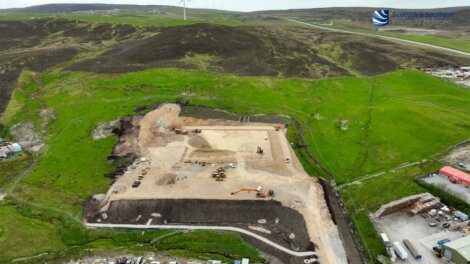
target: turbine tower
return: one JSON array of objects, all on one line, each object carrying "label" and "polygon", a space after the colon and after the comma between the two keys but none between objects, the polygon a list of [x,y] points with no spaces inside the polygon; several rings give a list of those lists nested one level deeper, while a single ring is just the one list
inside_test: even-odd
[{"label": "turbine tower", "polygon": [[186,15],[186,1],[190,1],[188,0],[182,0],[178,3],[181,4],[182,2],[183,6],[183,19],[186,21],[187,20]]}]

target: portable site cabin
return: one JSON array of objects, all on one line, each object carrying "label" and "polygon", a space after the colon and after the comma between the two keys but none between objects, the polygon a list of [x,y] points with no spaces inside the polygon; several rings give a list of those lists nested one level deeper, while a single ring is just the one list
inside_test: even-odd
[{"label": "portable site cabin", "polygon": [[386,245],[387,245],[391,242],[390,241],[386,233],[380,233],[380,238],[381,236],[382,242]]},{"label": "portable site cabin", "polygon": [[449,166],[445,166],[439,170],[439,174],[444,176],[448,178],[451,181],[455,181],[464,186],[470,186],[470,174],[464,172]]},{"label": "portable site cabin", "polygon": [[443,245],[442,254],[443,257],[452,262],[456,264],[470,264],[470,236],[466,236],[466,237],[461,238],[447,243]]}]

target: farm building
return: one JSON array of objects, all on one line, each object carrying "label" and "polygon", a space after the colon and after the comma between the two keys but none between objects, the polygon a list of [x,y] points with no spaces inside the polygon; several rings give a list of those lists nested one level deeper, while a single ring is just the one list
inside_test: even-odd
[{"label": "farm building", "polygon": [[442,252],[443,257],[455,264],[470,264],[470,236],[467,236],[444,244]]},{"label": "farm building", "polygon": [[440,174],[449,178],[449,180],[453,182],[457,182],[465,186],[470,186],[470,174],[464,172],[449,166],[445,166],[439,170],[439,174]]}]

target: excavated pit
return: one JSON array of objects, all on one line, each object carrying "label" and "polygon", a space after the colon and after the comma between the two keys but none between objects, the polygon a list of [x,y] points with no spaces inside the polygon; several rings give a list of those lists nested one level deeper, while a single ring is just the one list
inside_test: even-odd
[{"label": "excavated pit", "polygon": [[[227,113],[209,109],[193,109],[193,115],[203,114],[207,118],[182,116],[180,106],[173,104],[162,104],[143,116],[126,117],[109,123],[106,127],[116,125],[112,132],[120,138],[110,157],[118,166],[118,171],[113,175],[115,182],[105,195],[94,196],[87,201],[84,216],[88,223],[140,225],[165,225],[224,226],[237,227],[252,232],[288,249],[298,252],[315,251],[322,263],[330,263],[333,258],[342,258],[341,253],[329,253],[342,245],[324,200],[321,187],[315,179],[308,176],[304,171],[285,137],[286,130],[277,127],[287,126],[285,117],[275,116],[256,116],[227,119],[211,119],[212,115],[227,115]],[[284,263],[303,263],[305,257],[296,257],[249,235],[240,234],[246,241],[258,249],[279,259]],[[232,192],[246,188],[252,189],[262,185],[264,192],[273,191],[276,195],[257,198],[253,192]],[[219,165],[226,168],[227,177],[221,182],[215,181],[210,172]],[[256,146],[261,146],[264,151],[262,155],[256,153]],[[252,118],[269,122],[265,123],[248,122]],[[136,187],[132,186],[137,179],[142,183]]]}]

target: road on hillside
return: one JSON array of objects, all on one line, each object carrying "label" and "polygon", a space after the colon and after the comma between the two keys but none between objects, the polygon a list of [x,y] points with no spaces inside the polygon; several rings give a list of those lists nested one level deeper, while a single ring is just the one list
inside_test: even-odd
[{"label": "road on hillside", "polygon": [[293,256],[300,257],[315,257],[316,253],[313,251],[299,252],[293,251],[280,245],[273,242],[266,238],[254,233],[241,228],[225,226],[207,226],[185,225],[154,225],[146,224],[148,225],[130,224],[121,224],[89,223],[85,223],[85,226],[91,228],[115,228],[138,229],[178,229],[201,230],[214,230],[229,231],[241,233],[250,236],[259,240],[275,248],[280,250]]},{"label": "road on hillside", "polygon": [[389,40],[409,43],[425,47],[437,49],[448,52],[461,55],[468,56],[470,57],[470,53],[462,51],[444,47],[425,43],[393,37],[386,36],[369,33],[365,33],[336,29],[331,28],[312,24],[296,20],[287,18],[284,18],[287,20],[296,23],[312,27],[335,32],[350,34],[363,35],[367,36],[376,37]]}]

